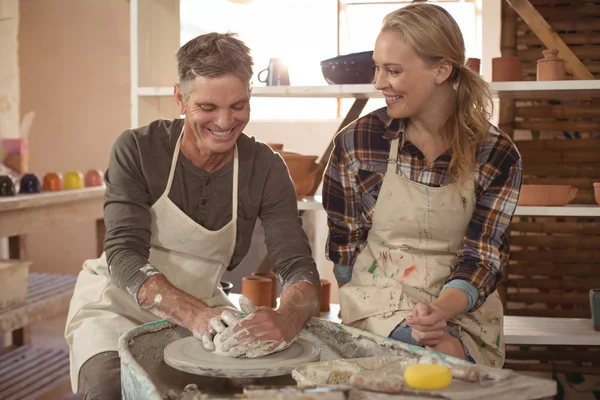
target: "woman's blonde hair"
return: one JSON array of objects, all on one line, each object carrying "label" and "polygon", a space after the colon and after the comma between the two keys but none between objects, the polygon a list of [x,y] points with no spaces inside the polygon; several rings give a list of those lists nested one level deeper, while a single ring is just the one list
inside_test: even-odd
[{"label": "woman's blonde hair", "polygon": [[389,14],[384,18],[382,30],[396,30],[401,33],[405,42],[411,46],[426,65],[432,66],[444,60],[452,62],[453,70],[449,78],[456,86],[457,92],[453,128],[454,132],[451,147],[450,173],[454,180],[463,180],[472,178],[478,150],[489,130],[489,121],[492,111],[492,100],[488,86],[479,74],[473,71],[465,65],[465,47],[461,30],[452,16],[440,6],[422,3],[413,3]]}]

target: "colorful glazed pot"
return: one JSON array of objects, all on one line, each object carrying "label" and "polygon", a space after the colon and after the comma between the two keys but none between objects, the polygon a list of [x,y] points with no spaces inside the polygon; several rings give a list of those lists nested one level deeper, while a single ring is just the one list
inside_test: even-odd
[{"label": "colorful glazed pot", "polygon": [[58,173],[50,172],[45,175],[43,179],[43,183],[42,188],[43,191],[61,191],[63,188],[63,182],[62,175]]},{"label": "colorful glazed pot", "polygon": [[84,181],[83,176],[80,172],[76,171],[70,171],[65,174],[64,181],[64,189],[68,190],[79,189],[84,188]]},{"label": "colorful glazed pot", "polygon": [[26,193],[30,194],[35,193],[41,193],[41,188],[40,181],[36,175],[31,173],[26,173],[21,179],[20,184],[20,188],[19,193]]},{"label": "colorful glazed pot", "polygon": [[85,187],[91,187],[104,186],[103,173],[101,170],[96,169],[92,169],[87,172],[85,176]]},{"label": "colorful glazed pot", "polygon": [[2,175],[1,177],[0,175],[0,196],[15,196],[15,186],[13,181],[11,177],[6,175]]}]

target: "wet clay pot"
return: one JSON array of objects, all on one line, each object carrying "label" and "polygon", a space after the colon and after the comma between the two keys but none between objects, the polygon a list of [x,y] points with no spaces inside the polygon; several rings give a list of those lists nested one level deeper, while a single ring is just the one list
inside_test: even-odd
[{"label": "wet clay pot", "polygon": [[87,172],[85,176],[85,187],[93,187],[102,186],[104,185],[103,176],[103,172],[100,170],[96,169],[92,169]]},{"label": "wet clay pot", "polygon": [[522,81],[522,60],[517,57],[499,57],[492,59],[492,81],[496,82],[507,81]]},{"label": "wet clay pot", "polygon": [[480,72],[480,66],[481,60],[477,58],[468,58],[465,64],[466,66],[475,72],[479,74]]},{"label": "wet clay pot", "polygon": [[321,299],[320,306],[320,312],[329,312],[330,310],[330,299],[331,285],[330,281],[325,279],[321,279],[320,281],[322,289]]},{"label": "wet clay pot", "polygon": [[594,190],[595,200],[598,205],[600,205],[600,182],[595,182],[597,183],[593,183]]},{"label": "wet clay pot", "polygon": [[315,185],[317,178],[321,176],[324,170],[324,165],[315,162],[318,157],[314,156],[282,151],[280,152],[287,166],[295,187],[298,199],[304,197],[310,193]]},{"label": "wet clay pot", "polygon": [[41,191],[41,185],[39,180],[36,175],[31,173],[27,173],[21,178],[20,185],[19,193],[27,194],[40,193]]},{"label": "wet clay pot", "polygon": [[271,307],[271,279],[257,276],[247,276],[242,279],[242,294],[250,299],[254,306]]},{"label": "wet clay pot", "polygon": [[570,185],[522,185],[520,192],[518,203],[519,206],[563,206],[569,204],[577,196],[578,189]]},{"label": "wet clay pot", "polygon": [[3,175],[1,176],[0,177],[0,196],[15,196],[16,192],[15,189],[15,185],[11,177],[7,175]]},{"label": "wet clay pot", "polygon": [[565,80],[566,74],[564,60],[558,57],[558,49],[548,49],[542,51],[544,58],[537,60],[537,81],[546,81]]},{"label": "wet clay pot", "polygon": [[276,275],[272,272],[266,272],[264,273],[260,272],[256,272],[251,275],[253,276],[265,278],[271,280],[271,305],[269,305],[273,308],[277,307],[277,294],[278,284]]},{"label": "wet clay pot", "polygon": [[61,191],[63,188],[63,184],[62,175],[58,173],[50,172],[45,175],[43,179],[42,190],[45,191]]}]

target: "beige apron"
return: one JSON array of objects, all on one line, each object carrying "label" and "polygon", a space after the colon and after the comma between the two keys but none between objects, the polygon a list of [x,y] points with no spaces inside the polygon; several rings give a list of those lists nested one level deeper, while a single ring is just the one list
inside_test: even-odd
[{"label": "beige apron", "polygon": [[[399,138],[391,142],[390,158],[374,213],[372,227],[368,234],[367,241],[353,267],[352,280],[341,288],[339,292],[342,320],[348,324],[387,338],[395,327],[410,315],[416,302],[430,302],[437,298],[457,259],[456,253],[462,249],[463,241],[476,202],[473,181],[462,187],[457,183],[441,187],[431,187],[412,181],[398,173],[397,161]],[[449,321],[448,325],[458,330],[465,345],[476,363],[501,367],[504,362],[503,309],[498,293],[491,294],[480,308],[471,313],[462,314]]]},{"label": "beige apron", "polygon": [[[232,220],[219,231],[207,230],[186,215],[168,198],[179,154],[182,131],[176,145],[167,184],[164,192],[151,208],[151,244],[149,262],[165,275],[169,282],[183,291],[201,300],[209,306],[234,306],[220,287],[220,280],[230,262],[235,246],[238,197],[238,155],[236,146],[233,161]],[[73,392],[77,392],[79,372],[82,365],[93,356],[106,351],[117,351],[117,343],[121,334],[141,324],[161,319],[155,315],[139,307],[133,297],[134,293],[126,293],[111,283],[105,253],[100,258],[86,261],[78,277],[67,320],[65,335],[70,347],[70,365]]]}]

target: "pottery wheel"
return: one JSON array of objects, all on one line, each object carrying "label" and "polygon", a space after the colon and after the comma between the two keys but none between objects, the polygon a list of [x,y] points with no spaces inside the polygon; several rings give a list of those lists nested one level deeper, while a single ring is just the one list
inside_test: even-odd
[{"label": "pottery wheel", "polygon": [[289,347],[281,352],[258,358],[248,358],[242,357],[238,358],[216,355],[205,350],[201,341],[193,337],[187,337],[168,344],[164,349],[164,360],[170,367],[192,374],[215,377],[238,378],[257,378],[279,376],[289,374],[296,367],[303,364],[320,360],[320,348],[303,339],[298,339]]}]

